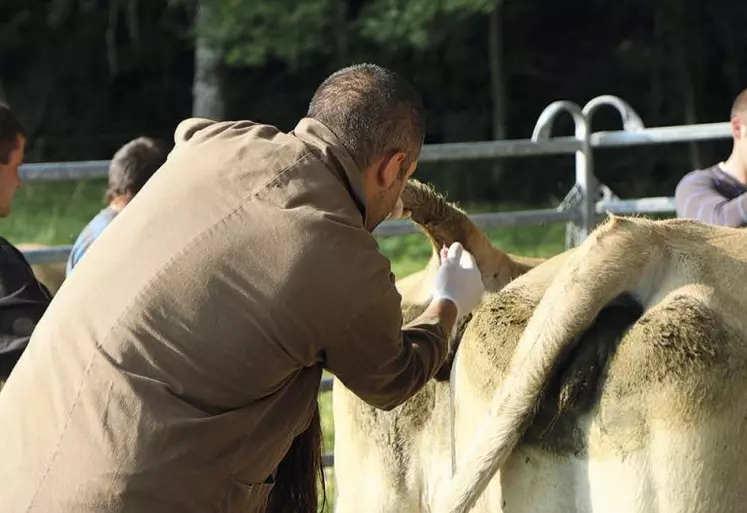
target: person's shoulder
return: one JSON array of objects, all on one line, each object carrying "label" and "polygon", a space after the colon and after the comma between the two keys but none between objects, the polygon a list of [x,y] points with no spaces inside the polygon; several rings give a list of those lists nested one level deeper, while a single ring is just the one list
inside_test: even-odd
[{"label": "person's shoulder", "polygon": [[29,266],[28,262],[21,251],[14,245],[2,236],[0,236],[0,265],[5,266],[15,266],[20,265],[25,268]]},{"label": "person's shoulder", "polygon": [[178,146],[188,143],[199,143],[218,138],[244,137],[248,135],[260,139],[269,139],[285,134],[273,125],[247,120],[225,121],[216,121],[204,118],[189,118],[180,122],[177,126],[174,133],[174,143]]},{"label": "person's shoulder", "polygon": [[206,153],[220,152],[224,155],[228,155],[229,164],[241,160],[245,169],[260,169],[271,174],[283,171],[296,166],[301,166],[309,160],[310,153],[300,140],[291,133],[284,132],[276,126],[248,120],[219,122],[197,118],[191,118],[180,123],[175,132],[175,147],[172,154],[182,154],[185,159],[194,159]]},{"label": "person's shoulder", "polygon": [[709,185],[714,183],[718,178],[719,168],[718,164],[707,168],[695,169],[685,174],[678,183],[677,188],[678,191],[683,191],[688,187]]},{"label": "person's shoulder", "polygon": [[116,216],[118,212],[108,207],[106,207],[101,210],[92,218],[88,222],[81,231],[75,241],[74,246],[78,246],[85,243],[84,241],[88,239],[96,238]]},{"label": "person's shoulder", "polygon": [[685,174],[680,181],[696,179],[701,179],[705,178],[710,179],[716,179],[720,171],[720,168],[718,164],[712,166],[693,170]]},{"label": "person's shoulder", "polygon": [[86,227],[89,227],[96,232],[100,232],[117,216],[119,212],[112,208],[107,206],[101,210],[91,220]]},{"label": "person's shoulder", "polygon": [[22,292],[19,297],[23,302],[28,299],[49,302],[52,296],[46,286],[39,282],[30,264],[21,251],[6,239],[0,236],[0,299],[7,297],[8,295],[15,296],[25,289],[31,292]]}]

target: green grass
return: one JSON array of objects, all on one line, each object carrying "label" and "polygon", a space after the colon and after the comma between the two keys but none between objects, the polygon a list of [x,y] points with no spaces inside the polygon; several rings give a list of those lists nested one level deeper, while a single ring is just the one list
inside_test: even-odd
[{"label": "green grass", "polygon": [[84,226],[104,205],[103,196],[107,184],[102,181],[82,181],[80,182],[65,182],[24,184],[18,192],[14,201],[10,217],[0,221],[0,235],[14,243],[72,244]]},{"label": "green grass", "polygon": [[[511,228],[498,228],[486,230],[487,236],[495,246],[506,252],[527,256],[548,257],[561,252],[564,248],[564,226],[556,224],[545,226],[530,226]],[[428,242],[421,233],[395,237],[379,237],[379,244],[381,251],[392,261],[392,271],[397,278],[402,278],[422,268],[427,262],[431,255],[431,248]]]},{"label": "green grass", "polygon": [[[103,206],[103,196],[106,184],[102,181],[27,184],[19,191],[14,202],[12,215],[7,219],[0,221],[0,234],[15,243],[71,244],[85,225]],[[521,255],[549,257],[563,250],[564,240],[564,226],[555,224],[546,226],[534,226],[491,229],[486,232],[493,244],[507,252]],[[398,279],[422,268],[427,262],[432,251],[423,234],[418,233],[399,237],[380,237],[379,241],[381,250],[392,262],[392,270]],[[324,436],[325,451],[332,451],[334,439],[332,414],[331,393],[323,393],[319,400]],[[327,474],[327,490],[328,504],[325,511],[331,511],[334,500],[334,481],[331,470]],[[464,207],[468,211],[510,210],[517,207],[496,206]]]}]

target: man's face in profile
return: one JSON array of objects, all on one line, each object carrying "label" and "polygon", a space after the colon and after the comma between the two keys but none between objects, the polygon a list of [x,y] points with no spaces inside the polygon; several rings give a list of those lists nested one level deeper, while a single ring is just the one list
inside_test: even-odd
[{"label": "man's face in profile", "polygon": [[0,161],[0,219],[10,215],[13,200],[16,193],[21,184],[19,173],[19,168],[23,161],[26,139],[19,135],[8,153],[8,157],[4,162]]},{"label": "man's face in profile", "polygon": [[371,232],[394,212],[396,217],[400,216],[396,212],[400,197],[408,179],[413,175],[417,166],[417,162],[413,162],[408,165],[403,163],[399,168],[397,179],[386,189],[379,192],[370,203],[367,210],[366,228]]}]

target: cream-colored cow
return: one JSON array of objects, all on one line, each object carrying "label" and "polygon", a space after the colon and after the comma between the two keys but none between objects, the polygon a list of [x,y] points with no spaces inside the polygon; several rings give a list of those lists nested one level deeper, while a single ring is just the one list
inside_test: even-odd
[{"label": "cream-colored cow", "polygon": [[[333,407],[335,438],[335,479],[337,494],[335,508],[338,513],[359,512],[411,512],[427,511],[426,505],[435,490],[434,486],[451,469],[449,447],[449,386],[447,381],[450,367],[448,363],[425,388],[403,405],[389,412],[374,409],[366,404],[336,380],[333,389]],[[426,268],[397,282],[397,287],[403,297],[403,317],[406,322],[418,316],[428,304],[434,275],[439,265],[438,251],[442,245],[459,241],[472,253],[480,270],[487,290],[499,290],[509,282],[544,260],[509,255],[493,247],[482,231],[461,211],[429,187],[411,179],[402,195],[405,207],[412,220],[421,227],[432,242],[433,254]]]},{"label": "cream-colored cow", "polygon": [[747,231],[711,226],[684,220],[655,221],[612,216],[576,250],[542,264],[485,301],[464,333],[455,370],[458,471],[454,479],[441,484],[431,510],[440,513],[465,513],[484,489],[474,511],[546,512],[705,513],[746,511],[747,507],[747,326]]},{"label": "cream-colored cow", "polygon": [[337,511],[458,513],[465,512],[726,512],[747,510],[747,470],[743,470],[747,448],[747,328],[745,284],[747,280],[747,233],[736,229],[711,227],[688,221],[653,221],[612,217],[580,247],[557,256],[516,277],[497,292],[488,295],[464,330],[451,381],[455,394],[456,477],[451,478],[449,384],[435,381],[409,402],[391,412],[379,412],[355,402],[336,382],[335,405],[337,476],[340,500]]}]

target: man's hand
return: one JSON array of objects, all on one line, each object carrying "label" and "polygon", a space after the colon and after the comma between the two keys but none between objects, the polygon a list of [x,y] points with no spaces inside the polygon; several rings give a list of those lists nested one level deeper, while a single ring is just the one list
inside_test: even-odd
[{"label": "man's hand", "polygon": [[441,266],[436,275],[434,284],[433,301],[444,299],[451,301],[457,307],[457,319],[469,314],[480,304],[484,290],[481,274],[472,255],[457,241],[448,248],[444,247],[441,251]]}]

